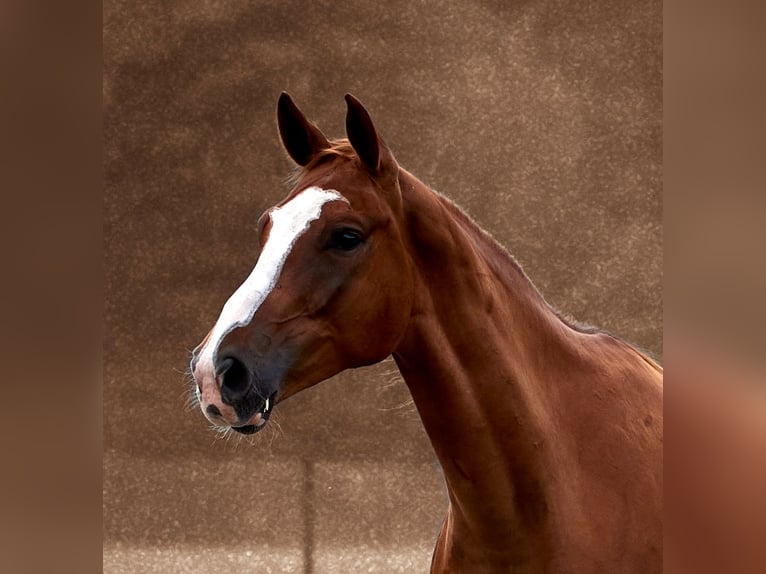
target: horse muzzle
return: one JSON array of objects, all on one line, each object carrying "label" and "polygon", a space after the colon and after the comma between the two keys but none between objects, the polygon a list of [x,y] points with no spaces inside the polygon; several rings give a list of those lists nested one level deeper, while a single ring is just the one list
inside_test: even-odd
[{"label": "horse muzzle", "polygon": [[231,356],[220,359],[214,370],[206,369],[204,365],[194,364],[193,374],[200,407],[205,417],[216,426],[232,429],[242,434],[251,434],[262,430],[271,415],[277,399],[277,392],[272,390],[257,379],[245,363]]},{"label": "horse muzzle", "polygon": [[264,428],[273,410],[273,397],[268,397],[263,401],[263,405],[256,410],[255,413],[245,420],[241,417],[235,414],[235,420],[226,417],[216,405],[212,403],[203,408],[203,412],[208,419],[215,425],[222,425],[229,427],[233,430],[242,434],[252,434],[261,430]]}]

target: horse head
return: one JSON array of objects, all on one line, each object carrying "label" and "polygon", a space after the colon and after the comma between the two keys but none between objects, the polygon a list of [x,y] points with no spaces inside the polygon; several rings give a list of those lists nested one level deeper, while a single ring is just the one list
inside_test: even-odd
[{"label": "horse head", "polygon": [[407,329],[413,300],[413,264],[406,249],[398,164],[378,133],[367,111],[356,98],[347,94],[346,139],[331,142],[304,115],[285,92],[279,98],[277,115],[280,138],[289,156],[298,164],[300,172],[288,197],[261,215],[254,240],[260,243],[260,253],[252,272],[226,302],[214,326],[193,353],[191,367],[200,407],[211,423],[247,434],[263,429],[276,403],[346,369],[377,363],[392,353]]}]

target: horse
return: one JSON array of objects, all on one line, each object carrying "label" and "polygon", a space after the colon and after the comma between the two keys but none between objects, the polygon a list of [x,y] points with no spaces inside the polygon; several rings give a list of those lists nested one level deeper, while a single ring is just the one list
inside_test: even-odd
[{"label": "horse", "polygon": [[285,199],[262,214],[256,229],[261,251],[252,272],[227,301],[212,329],[192,354],[190,365],[200,408],[212,424],[248,435],[263,429],[276,406],[289,397],[344,370],[374,364],[392,355],[408,388],[444,474],[449,504],[432,553],[431,573],[654,573],[662,569],[662,367],[646,354],[610,334],[569,321],[547,303],[510,254],[451,201],[433,190],[399,165],[360,100],[346,93],[346,138],[330,141],[301,111],[287,93],[280,94],[277,107],[278,131],[284,148],[297,165],[294,186]]}]

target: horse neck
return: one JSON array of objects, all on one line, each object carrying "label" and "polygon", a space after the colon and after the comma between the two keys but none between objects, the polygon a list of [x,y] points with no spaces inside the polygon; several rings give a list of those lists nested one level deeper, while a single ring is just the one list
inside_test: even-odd
[{"label": "horse neck", "polygon": [[555,473],[570,456],[564,445],[555,439],[558,410],[556,382],[560,380],[562,357],[570,369],[578,363],[581,334],[563,323],[508,254],[453,205],[404,171],[400,177],[405,217],[415,273],[416,295],[410,325],[394,355],[445,473],[451,504],[446,527],[462,530],[459,539],[472,539],[485,549],[498,541],[498,551],[526,554],[542,550],[547,523],[557,505],[552,493],[563,491]]}]

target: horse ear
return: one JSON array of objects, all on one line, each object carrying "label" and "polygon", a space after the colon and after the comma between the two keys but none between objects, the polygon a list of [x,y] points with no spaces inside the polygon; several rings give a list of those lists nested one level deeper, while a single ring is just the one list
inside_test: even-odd
[{"label": "horse ear", "polygon": [[364,164],[374,172],[377,172],[380,166],[381,142],[369,114],[359,100],[347,93],[344,98],[347,104],[346,127],[347,136],[352,146]]},{"label": "horse ear", "polygon": [[277,115],[279,132],[282,143],[291,158],[299,165],[305,166],[322,150],[330,147],[330,143],[318,127],[309,121],[286,92],[282,92],[278,100]]}]

